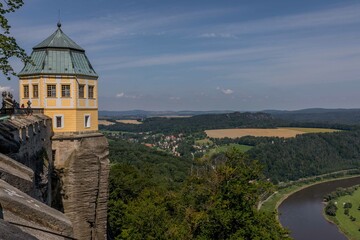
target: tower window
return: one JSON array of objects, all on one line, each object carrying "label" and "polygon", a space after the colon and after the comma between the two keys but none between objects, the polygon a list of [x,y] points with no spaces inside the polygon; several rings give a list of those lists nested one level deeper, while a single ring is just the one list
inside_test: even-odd
[{"label": "tower window", "polygon": [[54,121],[55,119],[55,128],[63,128],[64,126],[64,119],[63,115],[56,115]]},{"label": "tower window", "polygon": [[29,98],[29,85],[24,85],[23,88],[24,94],[24,98]]},{"label": "tower window", "polygon": [[47,85],[47,97],[56,97],[56,85]]},{"label": "tower window", "polygon": [[38,98],[38,85],[34,85],[32,86],[33,88],[33,98]]},{"label": "tower window", "polygon": [[55,160],[56,156],[56,150],[52,150],[52,161],[55,162],[56,158]]},{"label": "tower window", "polygon": [[90,120],[90,115],[85,115],[84,118],[84,124],[85,128],[90,128],[91,125]]},{"label": "tower window", "polygon": [[94,98],[94,86],[88,86],[88,98],[90,98],[90,99]]},{"label": "tower window", "polygon": [[79,85],[79,98],[84,98],[84,93],[85,85]]},{"label": "tower window", "polygon": [[63,97],[70,97],[70,85],[61,85],[62,98]]}]

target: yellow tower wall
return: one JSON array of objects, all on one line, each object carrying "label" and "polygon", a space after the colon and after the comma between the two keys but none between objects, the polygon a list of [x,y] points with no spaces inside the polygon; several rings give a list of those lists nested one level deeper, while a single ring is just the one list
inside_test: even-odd
[{"label": "yellow tower wall", "polygon": [[[38,76],[24,77],[20,78],[19,90],[20,100],[20,105],[27,106],[27,103],[30,99],[32,108],[44,108],[44,114],[52,118],[53,122],[53,131],[56,133],[75,132],[98,131],[98,99],[97,95],[98,91],[98,83],[96,78],[91,78],[72,76],[48,76]],[[56,96],[48,96],[48,85],[56,85]],[[62,96],[62,85],[70,85],[70,96]],[[62,116],[62,122],[61,127],[57,128],[56,125],[56,116]],[[84,85],[84,97],[79,97],[79,85]],[[89,98],[89,86],[93,87],[93,98]],[[37,97],[34,97],[34,85],[37,85],[38,91]],[[28,97],[25,96],[24,85],[28,86]],[[88,124],[85,123],[85,117],[86,115]]]}]

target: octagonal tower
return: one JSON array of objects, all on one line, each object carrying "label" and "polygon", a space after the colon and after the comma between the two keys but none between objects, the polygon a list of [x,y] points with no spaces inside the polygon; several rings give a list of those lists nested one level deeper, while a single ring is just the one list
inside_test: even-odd
[{"label": "octagonal tower", "polygon": [[34,47],[31,56],[32,63],[27,63],[18,75],[20,82],[19,87],[20,105],[26,106],[27,102],[30,101],[33,108],[44,108],[44,114],[53,119],[53,130],[55,134],[60,133],[72,133],[94,131],[98,130],[98,99],[97,95],[98,89],[98,76],[85,54],[85,50],[68,37],[61,29],[61,24],[58,22],[58,28],[53,34]]}]

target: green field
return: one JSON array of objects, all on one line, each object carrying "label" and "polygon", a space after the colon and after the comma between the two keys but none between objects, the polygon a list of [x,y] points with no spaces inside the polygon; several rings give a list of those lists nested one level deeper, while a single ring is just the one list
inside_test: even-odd
[{"label": "green field", "polygon": [[196,140],[195,143],[196,145],[200,146],[209,145],[207,146],[212,146],[213,144],[213,143],[210,139],[206,138],[204,139]]},{"label": "green field", "polygon": [[[360,188],[354,192],[353,195],[348,195],[340,197],[337,199],[335,201],[338,208],[337,212],[335,217],[329,219],[338,225],[342,232],[347,235],[350,239],[360,239],[360,212],[359,208],[360,204]],[[344,209],[343,205],[348,202],[352,203],[352,208],[349,209],[349,214],[348,216],[344,214]],[[353,221],[352,221],[349,216],[353,216],[357,220]]]},{"label": "green field", "polygon": [[229,145],[225,145],[214,148],[209,150],[209,153],[208,151],[207,155],[212,156],[213,154],[227,152],[229,149],[234,148],[235,148],[241,151],[241,152],[245,152],[251,149],[252,147],[252,146],[237,144],[227,144]]}]

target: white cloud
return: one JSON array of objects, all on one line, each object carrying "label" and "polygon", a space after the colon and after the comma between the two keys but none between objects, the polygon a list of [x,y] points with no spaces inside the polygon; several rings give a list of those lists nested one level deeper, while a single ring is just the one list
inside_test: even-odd
[{"label": "white cloud", "polygon": [[223,89],[221,90],[223,94],[224,93],[226,95],[230,95],[234,93],[234,91],[230,89]]},{"label": "white cloud", "polygon": [[116,94],[116,98],[125,98],[132,99],[136,99],[141,97],[141,95],[132,95],[126,94],[123,92]]},{"label": "white cloud", "polygon": [[116,96],[117,98],[121,98],[125,96],[125,95],[122,91],[120,94],[119,92]]},{"label": "white cloud", "polygon": [[237,39],[237,36],[232,34],[226,33],[204,33],[199,36],[199,37],[204,38],[233,38]]},{"label": "white cloud", "polygon": [[7,86],[1,86],[0,84],[0,93],[1,93],[5,91],[11,91],[12,93],[13,89],[11,87]]},{"label": "white cloud", "polygon": [[218,87],[217,86],[216,90],[220,91],[224,94],[226,95],[230,95],[234,93],[234,90],[230,89],[225,89]]}]

